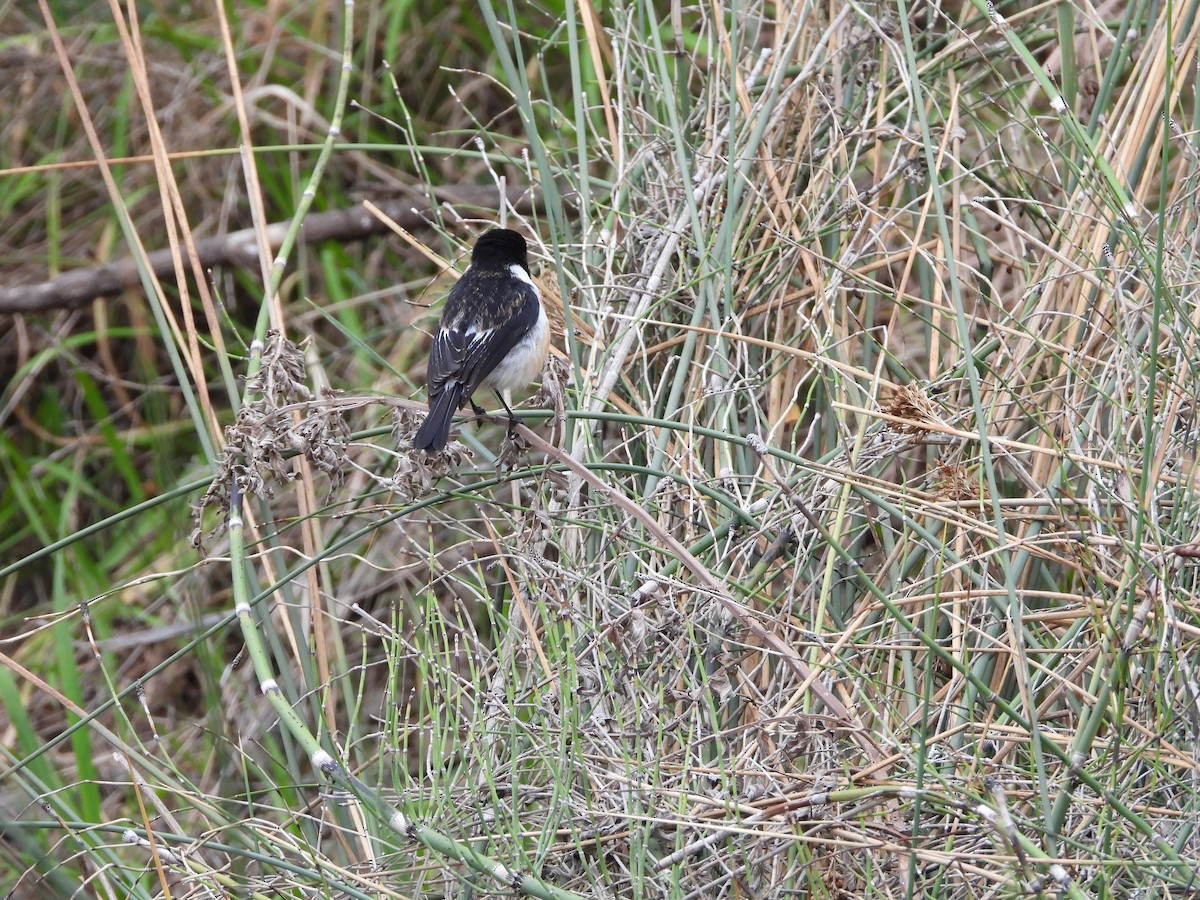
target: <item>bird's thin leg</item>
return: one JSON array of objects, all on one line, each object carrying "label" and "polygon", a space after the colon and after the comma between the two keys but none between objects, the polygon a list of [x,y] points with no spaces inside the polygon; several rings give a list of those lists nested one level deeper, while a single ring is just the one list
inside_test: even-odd
[{"label": "bird's thin leg", "polygon": [[486,419],[488,415],[485,409],[484,409],[476,403],[472,397],[469,401],[471,407],[475,415]]},{"label": "bird's thin leg", "polygon": [[508,436],[511,438],[515,436],[515,430],[521,421],[517,418],[502,394],[499,390],[495,390],[494,392],[508,414],[509,419],[508,430]]}]

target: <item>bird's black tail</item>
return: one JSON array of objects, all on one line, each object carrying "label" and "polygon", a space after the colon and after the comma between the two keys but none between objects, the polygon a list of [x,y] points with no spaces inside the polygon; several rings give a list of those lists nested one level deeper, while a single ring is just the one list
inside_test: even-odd
[{"label": "bird's black tail", "polygon": [[420,427],[412,441],[415,449],[433,452],[441,451],[447,444],[453,415],[461,405],[463,389],[459,384],[452,384],[447,386],[430,402],[429,411],[425,420]]}]

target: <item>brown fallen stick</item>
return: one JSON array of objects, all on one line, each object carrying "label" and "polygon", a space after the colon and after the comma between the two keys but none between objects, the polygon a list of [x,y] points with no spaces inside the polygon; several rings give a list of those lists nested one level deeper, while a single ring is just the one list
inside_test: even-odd
[{"label": "brown fallen stick", "polygon": [[[138,266],[134,258],[128,257],[110,264],[71,271],[51,280],[27,285],[0,286],[0,314],[29,313],[79,307],[97,298],[114,295],[139,284]],[[361,207],[309,214],[298,237],[301,243],[316,243],[324,241],[352,242],[387,230],[387,225]],[[203,269],[221,266],[259,267],[259,254],[254,228],[249,228],[194,242]],[[376,203],[379,209],[407,230],[420,227],[431,209],[428,196],[414,195]],[[499,196],[495,187],[463,187],[433,189],[435,201],[482,209],[498,209]],[[159,278],[174,278],[175,270],[172,251],[168,248],[151,252],[147,258],[148,265]],[[508,189],[508,201],[519,214],[533,211],[536,199],[528,189],[514,187]],[[289,226],[287,222],[269,224],[266,229],[272,252],[278,249]]]}]

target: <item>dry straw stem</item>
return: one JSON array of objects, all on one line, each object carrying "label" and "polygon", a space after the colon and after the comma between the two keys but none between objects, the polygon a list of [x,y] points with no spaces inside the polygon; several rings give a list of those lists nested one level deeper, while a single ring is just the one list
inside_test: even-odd
[{"label": "dry straw stem", "polygon": [[[181,326],[163,293],[157,277],[145,263],[148,254],[131,220],[124,200],[105,158],[105,151],[92,119],[53,16],[45,0],[39,0],[39,7],[73,101],[123,232],[139,263],[138,269],[142,284],[151,299],[154,312],[171,336],[169,348],[175,368],[192,410],[193,421],[211,458],[211,434],[216,431],[216,417],[209,398],[204,367],[200,359],[190,303],[184,303],[186,329]],[[171,257],[173,268],[181,276],[185,267],[177,243],[179,235],[171,228],[179,211],[177,189],[162,156],[164,149],[159,133],[151,127],[150,141],[160,178],[159,185],[172,248]],[[114,16],[126,56],[130,60],[134,81],[140,100],[147,105],[145,61],[136,47],[124,17],[114,3]],[[201,288],[208,325],[215,326],[215,319],[210,300]],[[213,327],[213,338],[218,348],[224,348],[219,329]],[[188,388],[194,384],[199,394],[198,408]],[[131,21],[136,25],[136,16],[131,12]]]}]

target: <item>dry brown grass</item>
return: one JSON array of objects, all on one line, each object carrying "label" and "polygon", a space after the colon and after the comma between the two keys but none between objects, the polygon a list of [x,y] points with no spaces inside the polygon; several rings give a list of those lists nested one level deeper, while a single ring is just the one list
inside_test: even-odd
[{"label": "dry brown grass", "polygon": [[[18,373],[3,399],[5,472],[53,495],[61,459],[77,460],[67,484],[94,517],[132,507],[137,523],[83,536],[68,504],[40,523],[10,485],[2,534],[21,563],[0,572],[15,648],[1,685],[12,760],[51,746],[72,703],[93,710],[162,660],[179,638],[147,630],[129,670],[106,642],[136,625],[123,611],[164,593],[154,626],[229,608],[225,537],[210,511],[207,560],[194,559],[149,495],[182,485],[190,454],[221,446],[246,363],[235,352],[263,307],[289,339],[314,338],[242,414],[230,445],[255,496],[246,520],[266,653],[232,669],[233,643],[186,644],[181,662],[147,681],[148,716],[99,716],[84,740],[8,773],[30,797],[60,786],[59,820],[150,823],[162,844],[192,845],[195,885],[267,890],[281,870],[250,851],[303,860],[287,884],[408,895],[465,889],[457,879],[487,867],[436,842],[471,848],[554,889],[598,897],[1173,895],[1194,890],[1198,599],[1196,593],[1196,255],[1195,22],[1183,7],[949,9],[740,5],[736,19],[704,4],[648,28],[639,7],[521,12],[517,30],[416,10],[426,47],[448,46],[437,76],[456,88],[452,103],[432,89],[434,52],[394,59],[403,100],[363,103],[414,131],[412,146],[363,117],[364,143],[397,140],[395,185],[454,178],[542,187],[538,216],[503,213],[531,234],[559,331],[567,420],[550,429],[531,414],[530,447],[496,459],[500,430],[465,424],[453,458],[431,465],[405,445],[418,417],[431,258],[454,260],[476,224],[444,215],[405,238],[402,253],[303,250],[279,300],[264,308],[255,277],[221,275],[225,307],[196,300],[196,320],[171,334],[141,297],[14,324],[0,349]],[[52,229],[54,202],[12,194],[31,259],[14,277],[83,256],[114,228],[95,172],[10,161],[0,186],[27,176],[76,198],[83,216]],[[173,182],[197,230],[233,225],[247,190],[228,158],[183,157],[172,178],[141,165],[120,186],[137,232],[152,249],[165,217],[157,189]],[[323,49],[338,43],[316,15],[285,41],[306,108],[271,118],[214,76],[226,129],[237,111],[295,141],[319,137],[336,68]],[[357,801],[319,804],[302,727],[358,774]],[[7,146],[32,147],[36,108],[67,102],[51,63],[46,78],[24,81]],[[126,766],[108,766],[104,807],[82,787],[101,747],[113,745],[168,806],[142,816]],[[220,30],[207,21],[208,63],[144,51],[160,112],[171,107],[168,72],[218,71]],[[368,147],[336,153],[323,186],[361,189],[386,171]],[[69,884],[91,865],[143,866],[154,855],[93,840],[55,877]],[[14,886],[29,883],[48,844],[9,822]],[[128,130],[128,155],[191,147],[183,131]],[[378,793],[430,832],[412,841],[387,830],[368,800]],[[274,724],[255,687],[268,669],[303,727]],[[305,155],[263,171],[266,198],[305,182]],[[87,597],[102,630],[99,656],[63,662],[90,637],[74,607]],[[261,47],[266,39],[250,19],[233,23],[230,47]],[[190,166],[225,166],[220,192],[186,176]],[[88,83],[88,114],[103,123],[111,93]],[[165,412],[145,413],[154,379],[173,386]],[[190,417],[177,386],[183,371],[203,390]],[[139,54],[94,41],[85,63]],[[151,428],[180,436],[157,454],[139,442]],[[39,379],[65,384],[50,415]],[[64,534],[80,540],[39,557],[34,548]],[[298,300],[305,292],[330,298],[322,317]],[[372,5],[355,26],[385,32]],[[57,610],[55,629],[21,616]],[[121,496],[102,505],[105,474]],[[404,281],[396,298],[369,292]]]}]

